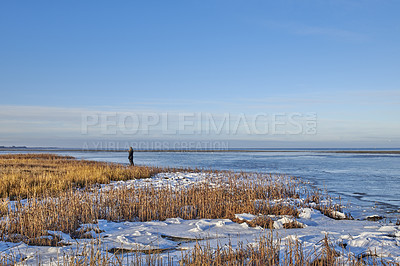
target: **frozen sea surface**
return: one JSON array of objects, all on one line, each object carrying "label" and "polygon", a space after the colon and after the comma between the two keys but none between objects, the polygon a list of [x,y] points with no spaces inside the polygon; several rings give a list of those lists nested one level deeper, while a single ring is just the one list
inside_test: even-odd
[{"label": "frozen sea surface", "polygon": [[[135,152],[134,157],[135,164],[146,165],[198,168],[239,171],[253,171],[284,174],[298,177],[321,189],[326,189],[328,193],[340,199],[341,203],[348,206],[353,216],[361,219],[372,214],[377,214],[394,219],[400,217],[400,154],[359,154],[337,153],[295,152]],[[127,153],[119,152],[55,152],[59,154],[70,155],[82,159],[122,163],[128,163]]]}]

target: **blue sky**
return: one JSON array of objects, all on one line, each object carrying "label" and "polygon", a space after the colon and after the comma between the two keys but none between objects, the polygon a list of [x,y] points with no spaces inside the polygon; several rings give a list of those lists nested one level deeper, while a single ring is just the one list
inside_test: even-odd
[{"label": "blue sky", "polygon": [[[116,141],[178,139],[190,140],[207,139],[230,140],[235,146],[330,147],[400,147],[400,22],[398,1],[234,1],[187,1],[1,1],[0,6],[0,126],[0,145],[61,146],[81,147],[83,143],[90,141]],[[270,133],[262,135],[246,132],[228,135],[179,134],[165,137],[156,126],[149,134],[103,134],[102,130],[89,134],[82,134],[82,117],[89,112],[101,113],[109,112],[137,114],[154,113],[212,113],[214,117],[227,113],[251,117],[260,113],[271,117],[277,113],[317,114],[317,134],[278,135]]]}]

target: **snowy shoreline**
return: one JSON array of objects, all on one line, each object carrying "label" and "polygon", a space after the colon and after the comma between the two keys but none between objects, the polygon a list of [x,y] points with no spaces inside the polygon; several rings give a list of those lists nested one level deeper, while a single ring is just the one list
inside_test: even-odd
[{"label": "snowy shoreline", "polygon": [[[1,258],[8,254],[10,261],[19,261],[24,265],[36,264],[39,258],[42,265],[56,265],[73,254],[79,259],[79,254],[84,247],[90,245],[96,245],[96,240],[101,240],[101,252],[110,256],[118,256],[118,251],[144,252],[154,250],[160,252],[159,256],[167,260],[172,258],[177,264],[182,258],[183,252],[193,249],[196,244],[208,246],[212,248],[231,245],[233,249],[243,245],[256,245],[261,236],[269,233],[270,229],[265,229],[259,226],[251,227],[245,222],[241,223],[234,222],[228,219],[206,219],[186,220],[176,217],[160,221],[138,222],[114,222],[99,220],[97,224],[85,224],[79,228],[92,235],[93,239],[73,239],[67,234],[60,232],[50,232],[62,239],[63,247],[32,246],[22,243],[0,242]],[[350,220],[335,220],[324,215],[319,211],[312,208],[301,208],[299,218],[294,220],[303,228],[285,229],[283,224],[294,221],[291,217],[274,217],[274,231],[282,241],[283,247],[286,239],[297,239],[303,246],[305,253],[310,253],[321,245],[321,241],[326,235],[335,249],[340,255],[339,259],[345,261],[349,256],[358,257],[368,253],[400,263],[400,225],[386,224],[381,222]],[[223,173],[215,174],[207,172],[186,173],[182,172],[175,173],[160,173],[152,178],[113,182],[109,184],[101,185],[100,190],[105,191],[119,189],[133,186],[138,187],[151,185],[157,188],[168,186],[177,189],[204,182],[211,186],[219,186],[223,181],[224,177]],[[250,221],[257,217],[251,214],[237,213],[236,218],[243,221]],[[129,252],[122,256],[129,258]]]}]

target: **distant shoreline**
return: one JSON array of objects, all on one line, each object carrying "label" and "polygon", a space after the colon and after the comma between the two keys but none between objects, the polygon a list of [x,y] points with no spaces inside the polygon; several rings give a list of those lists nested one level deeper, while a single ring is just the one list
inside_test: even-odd
[{"label": "distant shoreline", "polygon": [[[301,152],[324,153],[337,153],[360,154],[400,154],[400,150],[356,150],[358,149],[350,150],[325,150],[321,149],[316,150],[310,149],[297,149],[293,150],[289,149],[282,150],[278,149],[222,149],[214,149],[216,150],[208,149],[170,149],[158,149],[160,150],[152,149],[140,149],[135,152],[244,152],[242,153],[251,152]],[[127,150],[115,149],[117,150],[110,150],[88,149],[63,149],[27,148],[0,148],[0,151],[18,151],[25,152],[29,151],[36,152],[127,152]]]}]

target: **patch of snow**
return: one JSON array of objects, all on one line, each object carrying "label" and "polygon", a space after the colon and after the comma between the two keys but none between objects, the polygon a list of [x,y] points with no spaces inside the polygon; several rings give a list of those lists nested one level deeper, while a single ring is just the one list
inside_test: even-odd
[{"label": "patch of snow", "polygon": [[274,221],[273,227],[274,225],[274,229],[284,229],[286,224],[290,224],[293,223],[297,226],[303,228],[308,226],[306,225],[301,223],[291,218],[287,217],[284,217],[276,221]]},{"label": "patch of snow", "polygon": [[307,219],[311,219],[311,214],[314,212],[313,209],[309,208],[302,208],[300,213],[299,216],[300,218]]},{"label": "patch of snow", "polygon": [[257,217],[256,215],[245,213],[241,213],[243,214],[235,214],[235,218],[236,218],[243,221],[250,221]]},{"label": "patch of snow", "polygon": [[331,211],[331,216],[336,219],[342,219],[342,220],[346,219],[346,215],[344,213],[337,211]]}]

